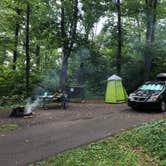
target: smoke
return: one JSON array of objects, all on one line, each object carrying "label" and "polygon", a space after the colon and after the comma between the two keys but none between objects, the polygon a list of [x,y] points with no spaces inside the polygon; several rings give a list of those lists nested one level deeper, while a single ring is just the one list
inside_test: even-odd
[{"label": "smoke", "polygon": [[37,88],[35,88],[33,94],[34,92],[34,97],[33,97],[26,99],[26,105],[24,111],[24,115],[28,115],[33,113],[31,112],[34,111],[41,103],[41,102],[40,96],[43,96],[46,92],[48,95],[53,94],[59,89],[59,77],[56,70],[55,69],[51,69],[47,71],[45,75],[43,75],[42,80],[39,84]]},{"label": "smoke", "polygon": [[36,109],[36,106],[37,108],[40,104],[40,100],[39,97],[34,101],[32,102],[31,98],[28,98],[26,102],[27,102],[24,110],[24,115],[28,115],[33,113],[31,112]]},{"label": "smoke", "polygon": [[39,83],[38,87],[35,88],[34,92],[34,96],[38,97],[39,96],[43,95],[46,91],[48,94],[52,94],[56,92],[59,88],[59,75],[58,75],[56,70],[54,69],[50,69],[50,71],[49,69],[45,75],[43,75],[42,81]]}]

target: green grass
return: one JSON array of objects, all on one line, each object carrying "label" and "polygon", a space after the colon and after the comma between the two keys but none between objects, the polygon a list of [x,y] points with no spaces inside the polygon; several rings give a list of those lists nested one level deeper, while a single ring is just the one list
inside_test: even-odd
[{"label": "green grass", "polygon": [[11,131],[18,129],[20,127],[16,124],[3,124],[5,125],[0,125],[0,132]]},{"label": "green grass", "polygon": [[123,132],[112,137],[78,148],[71,150],[61,154],[59,154],[44,161],[38,162],[31,165],[40,166],[116,166],[155,166],[159,165],[166,166],[166,119],[162,120],[156,121],[141,126],[131,130]]},{"label": "green grass", "polygon": [[8,111],[12,108],[9,106],[0,106],[0,112],[7,111]]},{"label": "green grass", "polygon": [[12,105],[0,106],[0,111],[11,111],[11,109],[18,107],[22,107],[26,105],[24,104],[14,104]]}]

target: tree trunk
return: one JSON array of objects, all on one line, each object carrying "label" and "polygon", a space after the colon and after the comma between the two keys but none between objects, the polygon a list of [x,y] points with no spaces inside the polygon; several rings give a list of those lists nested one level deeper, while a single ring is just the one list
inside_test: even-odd
[{"label": "tree trunk", "polygon": [[61,40],[62,44],[62,64],[61,68],[60,83],[61,89],[63,90],[65,89],[65,85],[67,80],[67,70],[68,58],[66,54],[66,50],[68,49],[64,48],[68,45],[67,35],[65,29],[65,10],[63,4],[64,0],[61,0],[62,7],[61,8],[61,38],[62,42]]},{"label": "tree trunk", "polygon": [[84,69],[84,64],[85,63],[81,62],[80,66],[77,72],[77,81],[79,85],[83,85],[84,84],[84,80],[83,76],[84,72],[83,73]]},{"label": "tree trunk", "polygon": [[38,44],[36,47],[36,63],[38,70],[40,67],[40,46]]},{"label": "tree trunk", "polygon": [[141,44],[141,28],[139,18],[139,16],[136,16],[136,20],[138,28],[138,39]]},{"label": "tree trunk", "polygon": [[[61,69],[60,84],[62,90],[65,90],[67,85],[67,76],[68,58],[70,57],[73,47],[73,46],[75,42],[77,26],[78,18],[78,0],[73,0],[72,3],[73,1],[72,12],[73,10],[72,20],[71,20],[69,25],[66,19],[65,21],[65,8],[64,3],[63,5],[64,0],[61,0],[61,5],[62,3],[61,10],[61,36],[62,54],[62,65]],[[70,28],[66,28],[64,27],[69,26],[70,24]],[[67,30],[70,29],[69,31]]]},{"label": "tree trunk", "polygon": [[157,12],[156,14],[157,10],[156,12],[157,6],[157,0],[154,0],[153,7],[153,12],[152,25],[151,39],[152,46],[154,44],[155,38],[155,32],[156,26],[156,22]]},{"label": "tree trunk", "polygon": [[26,50],[26,95],[28,98],[29,94],[29,87],[30,73],[30,62],[29,47],[29,29],[30,15],[30,6],[28,2],[27,5],[27,9],[26,13],[27,11],[26,15],[27,13],[26,18],[26,46],[25,44]]},{"label": "tree trunk", "polygon": [[151,69],[152,65],[152,51],[151,51],[152,49],[155,38],[154,39],[155,33],[156,17],[157,0],[147,0],[145,1],[146,3],[146,42],[145,53],[145,57],[144,78],[145,81],[149,80],[150,76]]},{"label": "tree trunk", "polygon": [[[19,31],[20,24],[19,26],[19,22],[20,21],[16,20],[15,31],[15,39],[14,44],[13,59],[13,70],[15,70],[16,69],[17,55],[18,39]],[[16,11],[16,12],[19,17],[21,13],[20,9],[17,8]]]},{"label": "tree trunk", "polygon": [[2,54],[2,56],[0,56],[0,65],[3,65],[6,57],[7,56],[6,53],[6,48],[4,47],[0,50],[0,54]]},{"label": "tree trunk", "polygon": [[62,65],[61,72],[61,76],[60,81],[61,79],[60,85],[61,83],[61,89],[64,91],[66,89],[67,83],[67,73],[68,61],[68,57],[65,53],[62,58]]},{"label": "tree trunk", "polygon": [[120,77],[121,73],[121,58],[122,54],[121,56],[122,52],[122,36],[121,21],[121,11],[120,0],[117,0],[117,6],[118,20],[117,24],[118,34],[118,47],[117,62],[117,73]]},{"label": "tree trunk", "polygon": [[149,5],[147,1],[146,8],[146,40],[145,55],[145,65],[144,80],[146,81],[148,80],[150,76],[151,64],[151,59],[150,50],[151,46],[149,45],[151,45],[150,40],[151,42],[151,10]]}]

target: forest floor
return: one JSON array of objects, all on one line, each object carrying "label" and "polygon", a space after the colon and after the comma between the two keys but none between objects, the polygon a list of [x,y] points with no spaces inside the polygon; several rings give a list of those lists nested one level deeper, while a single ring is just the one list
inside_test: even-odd
[{"label": "forest floor", "polygon": [[158,111],[134,111],[129,108],[126,104],[106,104],[101,101],[90,101],[85,103],[70,103],[68,109],[64,110],[59,107],[59,105],[55,105],[53,104],[49,105],[48,110],[37,109],[34,113],[33,117],[28,119],[20,118],[9,118],[10,110],[0,112],[0,125],[7,124],[17,124],[21,127],[16,130],[11,132],[0,132],[0,165],[10,166],[19,165],[23,165],[48,158],[48,157],[75,147],[95,141],[114,134],[126,129],[132,128],[146,122],[166,117],[166,113],[162,113]]}]

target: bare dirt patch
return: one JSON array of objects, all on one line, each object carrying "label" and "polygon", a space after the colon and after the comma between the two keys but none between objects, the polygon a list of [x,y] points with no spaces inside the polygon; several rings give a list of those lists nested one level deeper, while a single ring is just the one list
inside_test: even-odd
[{"label": "bare dirt patch", "polygon": [[109,117],[107,116],[115,117],[119,117],[119,119],[123,119],[123,116],[127,116],[128,118],[132,118],[136,116],[141,119],[141,122],[145,117],[145,121],[146,121],[148,116],[149,118],[147,119],[156,119],[161,118],[165,116],[165,113],[161,113],[160,111],[135,111],[130,109],[126,104],[127,103],[117,104],[105,104],[103,101],[99,100],[89,100],[91,101],[87,101],[84,103],[70,103],[68,108],[65,110],[60,107],[60,105],[54,104],[52,104],[48,105],[48,108],[49,109],[45,110],[41,108],[37,108],[33,113],[33,114],[32,118],[26,118],[28,119],[20,118],[13,118],[9,117],[11,110],[3,111],[0,112],[0,125],[4,124],[13,123],[18,124],[23,127],[35,125],[61,121],[73,121],[84,120],[88,120],[102,116]]}]

